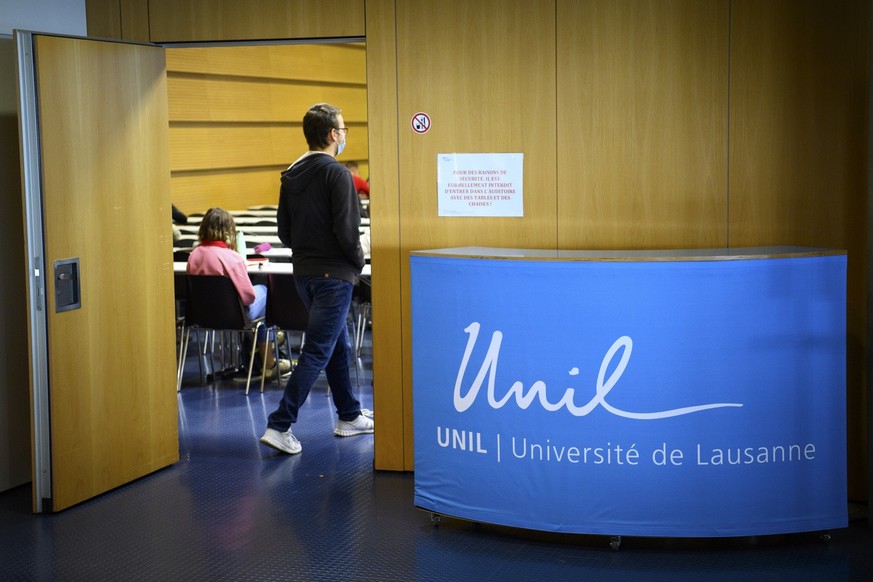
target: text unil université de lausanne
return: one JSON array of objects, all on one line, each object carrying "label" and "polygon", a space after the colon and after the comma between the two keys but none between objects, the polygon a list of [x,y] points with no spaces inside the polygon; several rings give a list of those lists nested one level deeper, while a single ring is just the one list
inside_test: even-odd
[{"label": "text unil universit\u00e9 de lausanne", "polygon": [[[489,439],[480,432],[455,428],[437,426],[436,435],[438,445],[443,448],[485,455],[493,453],[498,462],[513,459],[537,462],[604,465],[637,465],[646,460],[657,466],[679,466],[691,463],[703,466],[738,465],[813,461],[816,451],[813,443],[788,443],[748,446],[710,447],[697,443],[690,454],[665,442],[644,454],[635,443],[624,445],[607,442],[594,447],[553,443],[548,438],[541,442],[534,442],[526,437],[494,435]],[[642,420],[652,420],[696,413],[716,408],[742,407],[742,403],[720,403],[697,405],[656,412],[630,412],[615,408],[606,401],[607,394],[613,389],[627,366],[632,349],[632,339],[626,335],[616,340],[603,358],[598,375],[595,396],[582,407],[574,403],[575,390],[569,387],[557,403],[547,401],[545,382],[536,381],[525,394],[522,382],[515,382],[502,399],[497,399],[495,391],[495,374],[502,337],[502,332],[495,332],[477,375],[466,394],[462,394],[462,383],[479,331],[479,322],[474,322],[465,329],[469,337],[454,389],[454,407],[459,413],[467,410],[475,401],[484,381],[488,375],[487,399],[490,407],[500,409],[514,396],[518,406],[526,410],[536,399],[546,411],[554,412],[564,408],[573,416],[585,416],[599,406],[619,417]],[[621,359],[607,380],[605,376],[611,361],[622,350]],[[575,376],[579,371],[574,368],[570,373]]]}]

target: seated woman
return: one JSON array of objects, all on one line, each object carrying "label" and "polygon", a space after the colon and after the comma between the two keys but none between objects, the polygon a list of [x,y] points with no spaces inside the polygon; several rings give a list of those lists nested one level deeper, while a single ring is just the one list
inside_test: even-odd
[{"label": "seated woman", "polygon": [[[267,293],[266,285],[252,285],[248,275],[245,259],[237,251],[237,232],[234,219],[228,212],[220,208],[210,208],[201,221],[198,233],[198,244],[192,251],[188,259],[186,271],[190,275],[222,275],[230,278],[239,295],[241,303],[245,306],[247,317],[252,320],[265,316]],[[287,360],[280,360],[277,368],[273,355],[273,351],[268,345],[265,351],[266,328],[261,327],[258,333],[257,342],[261,362],[266,361],[267,378],[274,378],[278,372],[284,376],[290,373],[291,363]],[[252,377],[258,369],[257,363]],[[246,379],[243,375],[242,382]]]}]

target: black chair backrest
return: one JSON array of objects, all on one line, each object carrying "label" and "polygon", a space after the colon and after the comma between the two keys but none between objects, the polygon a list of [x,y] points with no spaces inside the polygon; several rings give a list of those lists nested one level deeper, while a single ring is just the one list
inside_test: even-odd
[{"label": "black chair backrest", "polygon": [[309,317],[308,311],[301,300],[297,291],[293,275],[287,274],[270,274],[268,278],[268,298],[266,312],[266,324],[283,330],[294,331],[305,331],[308,325]]},{"label": "black chair backrest", "polygon": [[174,273],[174,290],[175,300],[184,301],[187,299],[187,275],[183,273]]},{"label": "black chair backrest", "polygon": [[187,275],[186,325],[191,326],[197,326],[208,329],[244,329],[248,327],[242,305],[235,287],[229,277],[218,275]]},{"label": "black chair backrest", "polygon": [[371,303],[372,292],[371,289],[371,280],[370,276],[361,276],[359,279],[355,289],[356,296],[359,301],[363,303]]},{"label": "black chair backrest", "polygon": [[[184,273],[174,273],[174,286],[175,300],[183,302],[187,299],[187,275]],[[174,250],[173,255],[174,262],[187,262],[190,255],[190,250]]]}]

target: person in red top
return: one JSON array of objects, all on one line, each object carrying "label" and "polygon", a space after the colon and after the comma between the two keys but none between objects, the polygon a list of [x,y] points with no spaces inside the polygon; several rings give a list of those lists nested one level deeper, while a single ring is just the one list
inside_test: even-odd
[{"label": "person in red top", "polygon": [[[267,293],[266,285],[252,285],[249,278],[245,259],[235,250],[237,245],[237,232],[234,219],[228,212],[220,208],[210,208],[203,217],[198,232],[199,244],[192,250],[187,263],[186,272],[190,275],[222,275],[230,278],[246,311],[247,318],[253,320],[265,316]],[[263,348],[267,330],[262,327],[258,334],[257,342],[260,347],[261,361],[267,360],[268,377],[275,377],[276,368],[272,350]],[[280,360],[279,370],[283,375],[290,371],[290,361]]]},{"label": "person in red top", "polygon": [[359,167],[357,162],[351,161],[345,164],[352,175],[355,190],[360,197],[369,198],[370,190],[369,183],[361,177],[359,175]]}]

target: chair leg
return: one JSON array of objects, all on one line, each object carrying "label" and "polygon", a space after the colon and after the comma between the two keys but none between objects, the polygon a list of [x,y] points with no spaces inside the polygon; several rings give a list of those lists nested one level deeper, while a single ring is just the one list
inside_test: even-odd
[{"label": "chair leg", "polygon": [[184,337],[183,342],[182,352],[181,359],[181,364],[177,376],[177,392],[180,392],[184,366],[184,363],[186,359],[189,340],[190,340],[190,328],[188,328]]},{"label": "chair leg", "polygon": [[232,332],[226,332],[225,349],[226,351],[224,359],[226,367],[239,368],[242,364],[242,357],[241,357],[243,342],[241,333],[237,331]]},{"label": "chair leg", "polygon": [[366,303],[363,309],[363,313],[364,317],[361,325],[360,332],[358,347],[358,354],[361,351],[363,344],[365,332],[367,328],[367,322],[372,318],[371,311],[371,304]]},{"label": "chair leg", "polygon": [[363,324],[365,323],[363,306],[359,304],[357,311],[357,325],[355,329],[354,346],[355,358],[360,357],[360,346],[362,342],[363,328]]},{"label": "chair leg", "polygon": [[[204,341],[200,334],[200,330],[198,327],[197,332],[197,367],[200,372],[200,384],[203,385],[203,358],[207,357],[203,351]],[[209,332],[206,332],[206,339],[209,340]]]},{"label": "chair leg", "polygon": [[198,363],[200,378],[200,385],[205,384],[204,371],[204,363],[206,355],[206,350],[209,339],[209,331],[204,331],[205,338],[201,337],[200,329],[197,330],[198,352]]},{"label": "chair leg", "polygon": [[181,377],[184,365],[183,349],[186,329],[183,321],[181,327],[177,326],[179,333],[178,343],[177,372],[177,393],[179,390],[181,381]]},{"label": "chair leg", "polygon": [[361,303],[358,307],[357,312],[357,326],[355,330],[355,356],[359,358],[363,343],[364,335],[367,325],[367,321],[369,317],[369,304],[365,303]]},{"label": "chair leg", "polygon": [[[215,380],[220,372],[224,371],[230,363],[230,359],[228,352],[233,348],[233,336],[226,331],[213,330],[213,343],[212,357],[213,367],[213,379]],[[218,355],[218,368],[214,366],[216,350],[215,346],[216,340],[216,336],[218,345],[217,351]]]},{"label": "chair leg", "polygon": [[[266,373],[266,353],[269,348],[270,338],[270,331],[268,330],[265,336],[265,340],[263,347],[264,356],[262,359],[262,370],[260,392],[263,393]],[[277,383],[281,384],[281,371],[279,367],[279,351],[278,342],[274,340],[273,342],[274,350],[274,366],[276,366],[277,374]]]},{"label": "chair leg", "polygon": [[[207,341],[204,347],[204,359],[206,355],[206,346],[210,344],[209,351],[209,359],[206,374],[207,380],[209,375],[211,372],[213,379],[213,384],[216,380],[215,357],[215,347],[216,337],[219,332],[212,330],[207,334]],[[219,345],[221,341],[219,336]],[[211,339],[211,346],[210,343],[210,337]]]},{"label": "chair leg", "polygon": [[225,354],[225,332],[217,330],[212,330],[211,334],[212,336],[209,365],[212,376],[213,385],[217,379],[220,372],[224,367]]},{"label": "chair leg", "polygon": [[185,326],[184,321],[181,322],[177,319],[176,326],[176,330],[178,334],[178,342],[177,365],[177,376],[178,376],[182,367],[183,362],[182,357],[182,352],[184,345]]},{"label": "chair leg", "polygon": [[229,368],[239,368],[240,364],[239,350],[240,342],[238,336],[238,332],[223,331],[221,337],[221,369],[226,370]]},{"label": "chair leg", "polygon": [[206,362],[207,353],[209,353],[211,358],[212,351],[209,348],[210,337],[214,341],[214,334],[207,330],[206,330],[203,335],[202,341],[200,334],[198,334],[200,361],[200,382],[201,386],[205,384],[211,368],[211,364],[207,365]]},{"label": "chair leg", "polygon": [[[257,331],[261,324],[259,322],[258,324],[253,332],[252,344],[252,348],[250,351],[250,356],[249,360],[248,371],[245,394],[248,395],[249,391],[251,378],[253,370],[253,365],[257,344]],[[265,369],[264,362],[262,362],[261,378],[263,383],[263,376],[266,371]]]}]

